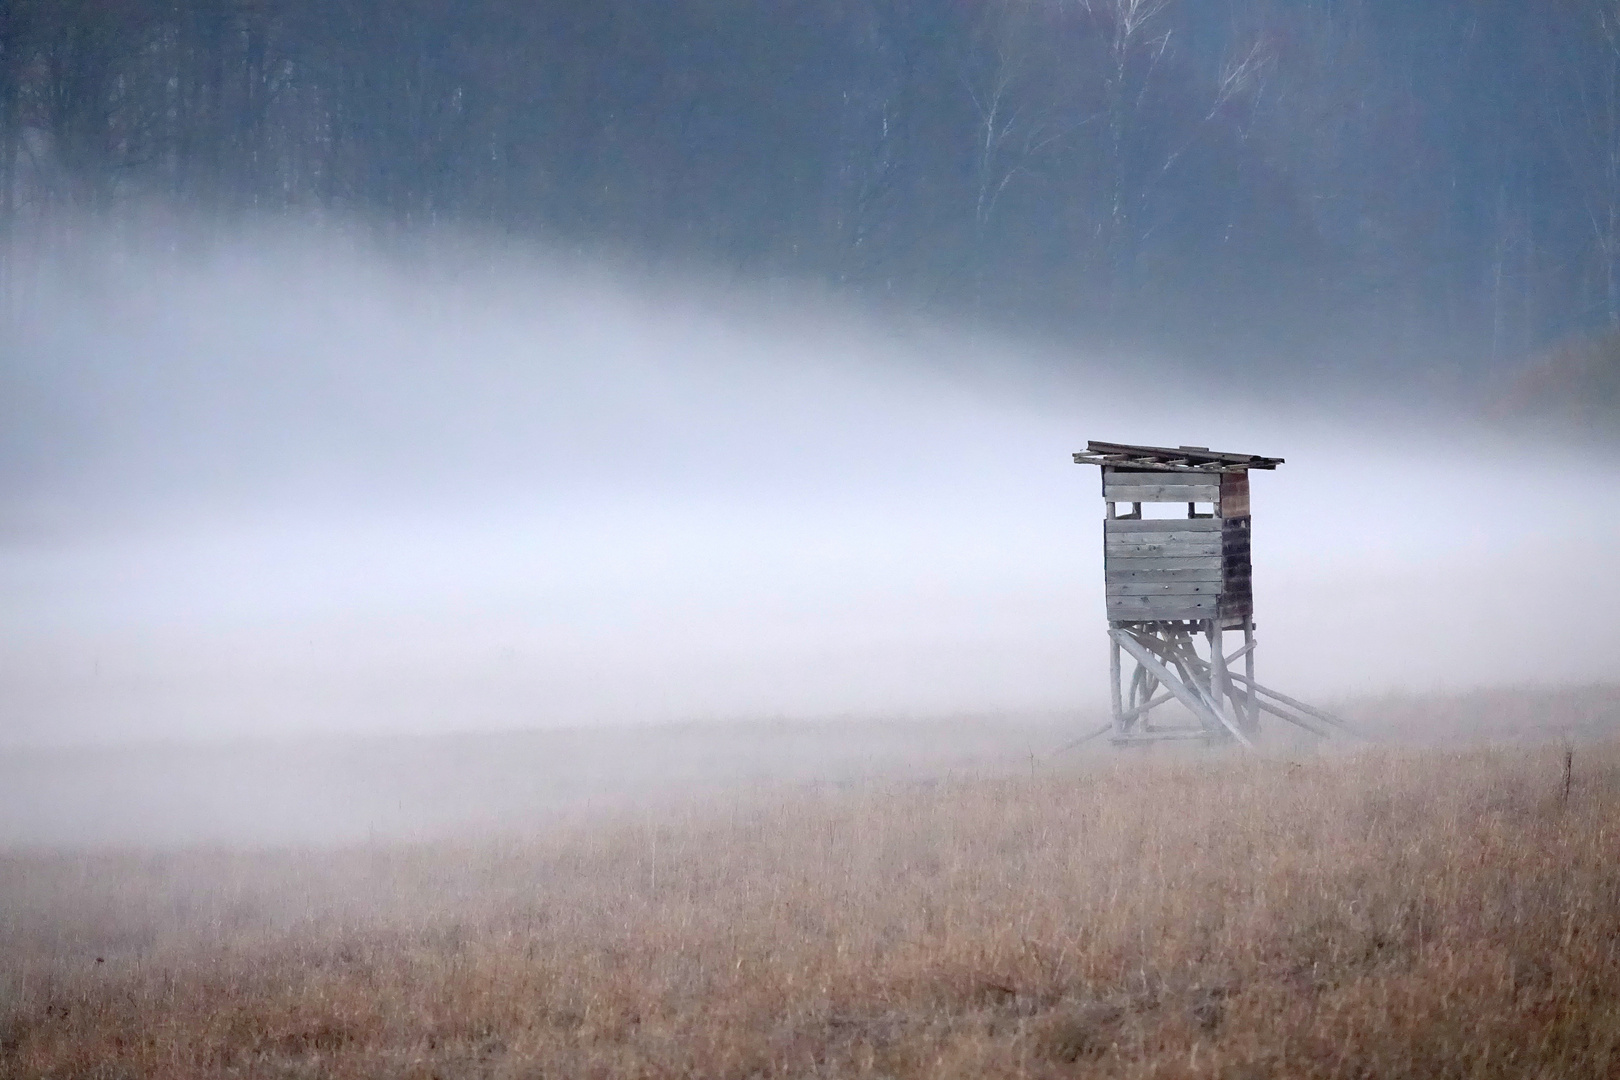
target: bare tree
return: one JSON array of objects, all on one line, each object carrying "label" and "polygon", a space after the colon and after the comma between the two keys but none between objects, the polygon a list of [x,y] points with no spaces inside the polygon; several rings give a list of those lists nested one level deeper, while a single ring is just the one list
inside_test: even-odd
[{"label": "bare tree", "polygon": [[1107,63],[1104,73],[1107,160],[1109,170],[1105,245],[1116,290],[1135,256],[1133,212],[1138,201],[1133,195],[1130,154],[1132,137],[1151,86],[1152,76],[1167,53],[1174,33],[1168,17],[1176,0],[1080,0],[1086,10],[1100,15],[1107,40]]},{"label": "bare tree", "polygon": [[982,235],[988,227],[999,199],[1016,177],[1030,171],[1039,155],[1059,141],[1068,129],[1059,122],[1056,96],[1052,92],[1050,73],[1036,54],[1040,0],[996,0],[985,7],[970,55],[971,65],[963,80],[977,116],[973,144],[975,230]]},{"label": "bare tree", "polygon": [[1249,121],[1273,61],[1263,33],[1258,32],[1226,56],[1215,78],[1213,90],[1196,115],[1181,118],[1180,131],[1169,140],[1146,146],[1141,129],[1150,112],[1149,103],[1155,89],[1155,76],[1168,57],[1176,31],[1174,20],[1176,0],[1079,0],[1084,10],[1099,20],[1106,46],[1106,63],[1103,70],[1104,147],[1107,166],[1107,197],[1101,237],[1115,292],[1127,285],[1141,244],[1155,228],[1144,220],[1150,198],[1214,122],[1228,113],[1235,104],[1248,103]]},{"label": "bare tree", "polygon": [[1581,196],[1583,212],[1591,234],[1603,296],[1602,305],[1610,327],[1620,327],[1620,0],[1577,0],[1574,25],[1568,28],[1564,68],[1574,79],[1573,93],[1553,95],[1553,108],[1561,146]]}]

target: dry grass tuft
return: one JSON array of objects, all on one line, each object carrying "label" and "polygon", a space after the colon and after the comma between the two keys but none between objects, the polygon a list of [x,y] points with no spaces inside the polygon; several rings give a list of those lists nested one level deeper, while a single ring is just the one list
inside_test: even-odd
[{"label": "dry grass tuft", "polygon": [[1123,758],[1061,774],[749,795],[646,816],[625,814],[478,842],[360,846],[337,851],[14,852],[0,858],[0,1071],[10,1077],[261,1076],[272,1077],[1449,1077],[1620,1076],[1620,743],[1580,746],[1566,800],[1561,748],[1372,750],[1293,761],[1259,757]]}]

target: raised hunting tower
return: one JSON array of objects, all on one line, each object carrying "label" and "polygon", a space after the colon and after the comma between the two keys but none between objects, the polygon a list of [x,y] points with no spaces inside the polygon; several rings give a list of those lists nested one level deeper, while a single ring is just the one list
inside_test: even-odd
[{"label": "raised hunting tower", "polygon": [[[1345,725],[1333,716],[1260,686],[1254,679],[1255,647],[1250,547],[1251,521],[1249,471],[1275,469],[1284,459],[1212,451],[1204,447],[1163,448],[1092,441],[1073,461],[1100,466],[1106,514],[1103,524],[1105,587],[1110,639],[1112,722],[1092,735],[1111,731],[1115,744],[1194,739],[1209,742],[1234,740],[1248,747],[1258,734],[1260,712],[1271,713],[1320,736]],[[1192,714],[1192,722],[1155,723],[1154,710],[1176,699]],[[1243,634],[1243,646],[1226,654],[1225,634],[1232,631]],[[1122,653],[1135,662],[1128,682],[1123,672]],[[1243,674],[1232,671],[1232,663],[1243,660]]]}]

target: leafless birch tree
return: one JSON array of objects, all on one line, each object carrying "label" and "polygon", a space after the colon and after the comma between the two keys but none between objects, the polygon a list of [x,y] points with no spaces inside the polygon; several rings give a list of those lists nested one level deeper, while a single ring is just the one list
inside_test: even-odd
[{"label": "leafless birch tree", "polygon": [[[1605,318],[1611,327],[1620,328],[1620,0],[1579,0],[1579,19],[1572,29],[1570,45],[1575,54],[1567,68],[1575,77],[1574,94],[1554,98],[1554,109],[1564,153],[1581,194],[1583,212],[1591,232]],[[1589,57],[1578,55],[1590,48]]]}]

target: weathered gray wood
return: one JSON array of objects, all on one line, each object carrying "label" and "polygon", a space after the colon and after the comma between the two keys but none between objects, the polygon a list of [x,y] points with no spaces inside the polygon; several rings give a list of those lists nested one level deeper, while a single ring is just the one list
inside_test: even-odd
[{"label": "weathered gray wood", "polygon": [[1111,621],[1175,621],[1205,619],[1213,616],[1218,609],[1219,600],[1215,597],[1193,596],[1171,596],[1151,597],[1129,596],[1125,597],[1106,597],[1105,601]]},{"label": "weathered gray wood", "polygon": [[[1176,483],[1151,484],[1104,484],[1103,489],[1103,499],[1113,502],[1209,502],[1213,504],[1220,501],[1220,483]],[[1130,494],[1137,491],[1145,493],[1138,495]]]},{"label": "weathered gray wood", "polygon": [[1218,556],[1223,553],[1220,539],[1216,536],[1198,537],[1170,534],[1139,537],[1109,538],[1105,543],[1105,555],[1111,557],[1130,558]]},{"label": "weathered gray wood", "polygon": [[1207,595],[1219,595],[1223,592],[1222,583],[1218,581],[1178,581],[1176,582],[1130,582],[1110,583],[1106,585],[1107,596]]},{"label": "weathered gray wood", "polygon": [[1192,472],[1122,472],[1115,470],[1105,470],[1102,476],[1103,488],[1120,487],[1196,486],[1221,488],[1222,476],[1218,473]]},{"label": "weathered gray wood", "polygon": [[1159,471],[1127,471],[1109,467],[1104,467],[1101,474],[1104,487],[1116,485],[1146,486],[1192,484],[1220,484],[1220,474],[1163,470]]},{"label": "weathered gray wood", "polygon": [[1171,698],[1163,694],[1157,694],[1159,683],[1146,670],[1138,664],[1133,672],[1129,699],[1133,707],[1128,714],[1127,728],[1138,719],[1144,727],[1151,722],[1151,710]]},{"label": "weathered gray wood", "polygon": [[1106,600],[1107,612],[1111,619],[1122,621],[1164,621],[1188,619],[1205,619],[1215,616],[1219,609],[1218,597],[1111,597]]},{"label": "weathered gray wood", "polygon": [[[1241,557],[1247,549],[1247,541],[1240,538],[1224,538],[1218,533],[1188,528],[1161,528],[1146,530],[1109,530],[1104,537],[1105,548],[1111,544],[1116,547],[1147,543],[1184,542],[1198,541],[1203,543],[1216,553],[1222,553],[1235,557]],[[1182,526],[1196,524],[1197,520],[1186,520],[1176,523]],[[1110,524],[1137,524],[1130,520],[1116,520]]]},{"label": "weathered gray wood", "polygon": [[1109,585],[1129,583],[1179,582],[1221,583],[1228,580],[1222,569],[1215,565],[1192,568],[1161,568],[1153,567],[1116,569],[1110,565],[1105,565],[1105,583]]},{"label": "weathered gray wood", "polygon": [[1111,676],[1110,681],[1113,724],[1122,734],[1126,725],[1121,695],[1121,654],[1119,645],[1111,640],[1110,657],[1110,666]]},{"label": "weathered gray wood", "polygon": [[1180,556],[1176,557],[1123,555],[1105,556],[1105,573],[1132,573],[1170,571],[1213,571],[1220,574],[1225,568],[1223,559],[1220,555],[1210,556]]},{"label": "weathered gray wood", "polygon": [[1242,650],[1245,666],[1246,702],[1248,710],[1248,717],[1251,728],[1258,729],[1259,718],[1258,695],[1253,689],[1255,664],[1254,650],[1255,646],[1254,629],[1252,615],[1246,613],[1243,623],[1243,629],[1245,644]]},{"label": "weathered gray wood", "polygon": [[1230,702],[1233,722],[1239,727],[1243,726],[1244,714],[1235,689],[1228,675],[1228,667],[1224,652],[1224,633],[1217,620],[1211,622],[1206,632],[1211,660],[1210,669],[1210,687],[1221,715],[1226,716],[1226,704]]},{"label": "weathered gray wood", "polygon": [[[1248,658],[1248,662],[1252,663],[1252,656],[1255,646],[1253,639],[1249,637],[1244,645],[1225,657],[1225,662],[1229,666],[1239,658]],[[1232,627],[1226,627],[1222,629],[1235,629]]]},{"label": "weathered gray wood", "polygon": [[1285,461],[1281,458],[1267,458],[1258,455],[1211,451],[1206,447],[1183,446],[1174,448],[1114,443],[1090,439],[1084,452],[1073,454],[1076,462],[1102,465],[1106,468],[1172,468],[1195,465],[1213,468],[1254,469],[1273,469]]},{"label": "weathered gray wood", "polygon": [[[1234,707],[1234,718],[1241,723],[1244,715],[1238,711],[1238,692],[1228,679],[1216,675],[1212,665],[1197,654],[1191,638],[1184,632],[1177,630],[1159,635],[1150,633],[1137,635],[1139,641],[1159,654],[1161,658],[1176,665],[1187,673],[1189,683],[1202,692],[1214,711],[1224,712],[1223,699],[1231,699]],[[1221,656],[1223,668],[1240,658],[1252,655],[1254,645],[1247,643],[1230,654]],[[1212,654],[1215,645],[1211,642]]]},{"label": "weathered gray wood", "polygon": [[1256,696],[1255,701],[1259,711],[1268,713],[1295,725],[1310,733],[1322,738],[1330,738],[1332,734],[1331,730],[1324,730],[1303,716],[1292,712],[1276,704],[1262,700]]},{"label": "weathered gray wood", "polygon": [[1224,522],[1218,518],[1160,518],[1156,519],[1116,519],[1105,522],[1105,536],[1117,534],[1170,531],[1175,532],[1221,535]]},{"label": "weathered gray wood", "polygon": [[1110,635],[1146,669],[1152,674],[1191,711],[1202,720],[1226,728],[1244,747],[1252,747],[1250,740],[1221,714],[1213,712],[1198,694],[1174,677],[1159,659],[1134,636],[1125,631],[1111,630]]},{"label": "weathered gray wood", "polygon": [[[1262,711],[1318,734],[1350,728],[1339,718],[1255,682],[1250,486],[1246,468],[1273,468],[1281,460],[1210,454],[1198,447],[1160,448],[1093,443],[1075,460],[1102,465],[1100,479],[1110,516],[1104,535],[1106,601],[1112,637],[1110,667],[1117,670],[1125,653],[1138,660],[1127,700],[1122,697],[1125,682],[1115,670],[1112,692],[1116,741],[1148,742],[1167,737],[1199,739],[1218,728],[1242,740],[1256,730]],[[1206,729],[1156,733],[1145,721],[1149,708],[1177,698],[1206,725]],[[1145,503],[1176,504],[1188,502],[1187,518],[1143,518],[1139,512]],[[1222,647],[1225,630],[1242,631],[1243,646],[1228,656]],[[1200,644],[1189,632],[1207,637],[1209,659],[1199,657]],[[1198,507],[1214,504],[1216,518],[1196,517]],[[1117,517],[1117,510],[1129,507],[1139,511],[1128,518]]]},{"label": "weathered gray wood", "polygon": [[1245,518],[1250,515],[1250,492],[1248,473],[1228,473],[1221,476],[1220,516],[1225,519]]},{"label": "weathered gray wood", "polygon": [[1198,621],[1209,617],[1213,613],[1207,610],[1185,609],[1158,609],[1122,608],[1108,611],[1110,623],[1117,626],[1126,625],[1151,625],[1157,623],[1176,621]]},{"label": "weathered gray wood", "polygon": [[1168,702],[1175,696],[1167,690],[1147,700],[1139,707],[1127,710],[1122,715],[1123,723],[1122,727],[1126,727],[1139,717],[1146,715],[1150,710]]},{"label": "weathered gray wood", "polygon": [[[1104,536],[1104,548],[1127,549],[1141,545],[1153,545],[1169,543],[1198,543],[1213,553],[1235,557],[1239,557],[1244,553],[1223,542],[1220,534],[1188,529],[1158,529],[1145,531],[1111,531]],[[1120,522],[1127,525],[1132,522]]]},{"label": "weathered gray wood", "polygon": [[[1251,655],[1255,647],[1254,643],[1251,639],[1243,646],[1224,656],[1225,663],[1229,666],[1237,660]],[[1193,659],[1201,670],[1208,666],[1208,662],[1194,654]]]},{"label": "weathered gray wood", "polygon": [[1213,740],[1220,737],[1220,733],[1201,728],[1159,728],[1149,732],[1114,737],[1110,741],[1116,745],[1147,744],[1163,741]]},{"label": "weathered gray wood", "polygon": [[[1169,658],[1185,675],[1189,684],[1199,692],[1214,713],[1226,719],[1224,706],[1209,664],[1199,657],[1190,636],[1179,630],[1163,636],[1161,655]],[[1153,636],[1143,635],[1141,640],[1151,645],[1157,641]],[[1214,620],[1200,620],[1209,626]]]},{"label": "weathered gray wood", "polygon": [[1205,503],[1213,505],[1220,501],[1220,491],[1217,485],[1111,485],[1105,488],[1104,500],[1116,502],[1165,503]]},{"label": "weathered gray wood", "polygon": [[1180,630],[1139,633],[1134,636],[1138,642],[1155,653],[1161,660],[1179,672],[1185,685],[1198,693],[1215,714],[1220,712],[1219,702],[1208,690],[1207,666],[1198,656],[1187,634]]},{"label": "weathered gray wood", "polygon": [[1186,681],[1170,670],[1159,656],[1150,648],[1151,638],[1145,641],[1128,632],[1115,630],[1110,633],[1124,650],[1134,657],[1143,671],[1153,676],[1209,729],[1221,728],[1220,718],[1211,711],[1206,703]]},{"label": "weathered gray wood", "polygon": [[1250,679],[1245,679],[1248,685],[1261,695],[1268,697],[1302,713],[1320,720],[1351,734],[1359,735],[1351,725],[1339,718],[1274,690],[1265,687]]}]

